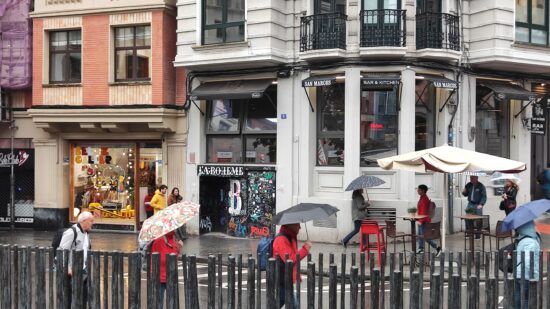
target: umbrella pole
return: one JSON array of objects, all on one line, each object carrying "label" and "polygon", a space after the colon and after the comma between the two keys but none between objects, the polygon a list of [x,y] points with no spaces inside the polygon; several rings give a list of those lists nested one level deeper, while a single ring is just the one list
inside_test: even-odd
[{"label": "umbrella pole", "polygon": [[363,189],[366,194],[367,198],[367,201],[370,201],[370,198],[369,198],[367,189],[365,189],[367,188]]},{"label": "umbrella pole", "polygon": [[307,228],[307,222],[304,223],[305,227],[307,240],[309,240],[309,238]]}]

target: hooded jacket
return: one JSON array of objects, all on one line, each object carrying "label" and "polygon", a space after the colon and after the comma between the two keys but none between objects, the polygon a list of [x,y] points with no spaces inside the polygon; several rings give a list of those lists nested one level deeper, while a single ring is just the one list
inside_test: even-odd
[{"label": "hooded jacket", "polygon": [[175,235],[172,231],[164,236],[154,240],[151,247],[151,253],[160,253],[160,283],[166,283],[166,255],[171,253],[178,254],[178,245],[175,238]]},{"label": "hooded jacket", "polygon": [[165,208],[166,208],[167,204],[165,194],[163,194],[160,190],[156,190],[154,195],[150,203],[151,207],[154,209],[154,213],[156,213],[161,210]]},{"label": "hooded jacket", "polygon": [[[273,243],[273,250],[272,257],[276,257],[277,255],[281,258],[277,261],[281,263],[287,253],[290,260],[292,260],[294,266],[293,271],[293,283],[295,283],[297,279],[296,275],[296,253],[299,253],[301,260],[308,255],[308,251],[304,246],[298,251],[297,233],[293,232],[284,225],[280,227],[279,233],[285,235],[283,236],[276,237]],[[280,280],[284,278],[284,276],[280,276]],[[301,281],[300,277],[297,278]],[[283,280],[279,282],[285,282]]]},{"label": "hooded jacket", "polygon": [[[538,280],[539,276],[539,266],[540,244],[540,238],[536,232],[534,222],[530,221],[516,229],[518,236],[519,241],[517,245],[516,252],[517,267],[516,272],[516,278],[520,279],[523,266],[521,263],[521,253],[525,252],[525,280],[533,279]],[[530,277],[530,269],[531,265],[530,256],[530,252],[534,252],[534,256],[533,263],[534,269],[533,278]]]}]

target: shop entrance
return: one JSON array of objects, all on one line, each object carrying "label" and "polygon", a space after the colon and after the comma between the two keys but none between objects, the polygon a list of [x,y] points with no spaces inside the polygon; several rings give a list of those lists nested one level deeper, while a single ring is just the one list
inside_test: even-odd
[{"label": "shop entrance", "polygon": [[228,209],[229,198],[228,194],[230,187],[230,178],[214,177],[208,177],[204,176],[200,178],[200,213],[199,211],[200,221],[199,228],[201,234],[213,232],[221,232],[225,233],[227,229]]}]

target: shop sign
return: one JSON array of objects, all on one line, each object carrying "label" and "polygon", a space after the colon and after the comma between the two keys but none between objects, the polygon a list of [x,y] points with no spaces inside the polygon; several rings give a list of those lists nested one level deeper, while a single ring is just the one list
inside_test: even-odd
[{"label": "shop sign", "polygon": [[541,135],[545,135],[546,131],[546,110],[544,102],[541,102],[537,104],[533,104],[533,112],[531,122],[531,132],[532,134]]},{"label": "shop sign", "polygon": [[198,176],[216,176],[231,177],[244,176],[245,168],[242,166],[218,166],[202,165],[198,165]]},{"label": "shop sign", "polygon": [[440,88],[457,89],[458,87],[457,83],[453,81],[434,81],[433,84],[435,87]]},{"label": "shop sign", "polygon": [[231,159],[233,157],[233,153],[231,152],[217,152],[217,157],[223,159]]},{"label": "shop sign", "polygon": [[0,167],[7,167],[11,165],[15,165],[22,166],[27,160],[30,156],[31,155],[24,151],[19,151],[18,154],[6,153],[0,153]]},{"label": "shop sign", "polygon": [[[32,217],[17,217],[19,218],[15,218],[15,223],[33,223],[34,221]],[[11,222],[11,221],[10,217],[0,217],[0,223],[7,223]]]},{"label": "shop sign", "polygon": [[400,80],[396,79],[363,79],[363,85],[366,86],[375,86],[373,87],[380,86],[397,86],[400,84]]}]

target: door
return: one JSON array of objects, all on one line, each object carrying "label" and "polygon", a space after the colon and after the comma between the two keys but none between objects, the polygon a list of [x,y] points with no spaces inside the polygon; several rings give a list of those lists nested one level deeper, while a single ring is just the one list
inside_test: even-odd
[{"label": "door", "polygon": [[363,0],[362,2],[364,35],[368,36],[363,39],[369,42],[377,42],[375,43],[367,44],[367,46],[399,46],[402,38],[401,25],[402,18],[400,8],[401,10],[401,0]]},{"label": "door", "polygon": [[313,21],[313,49],[318,49],[337,48],[339,39],[342,34],[345,35],[345,24],[346,4],[346,0],[316,0],[314,3],[314,13],[315,17]]},{"label": "door", "polygon": [[417,0],[417,6],[416,10],[417,14],[417,35],[421,36],[417,40],[424,41],[421,47],[424,48],[441,48],[444,37],[442,26],[443,22],[442,17],[441,0]]}]

